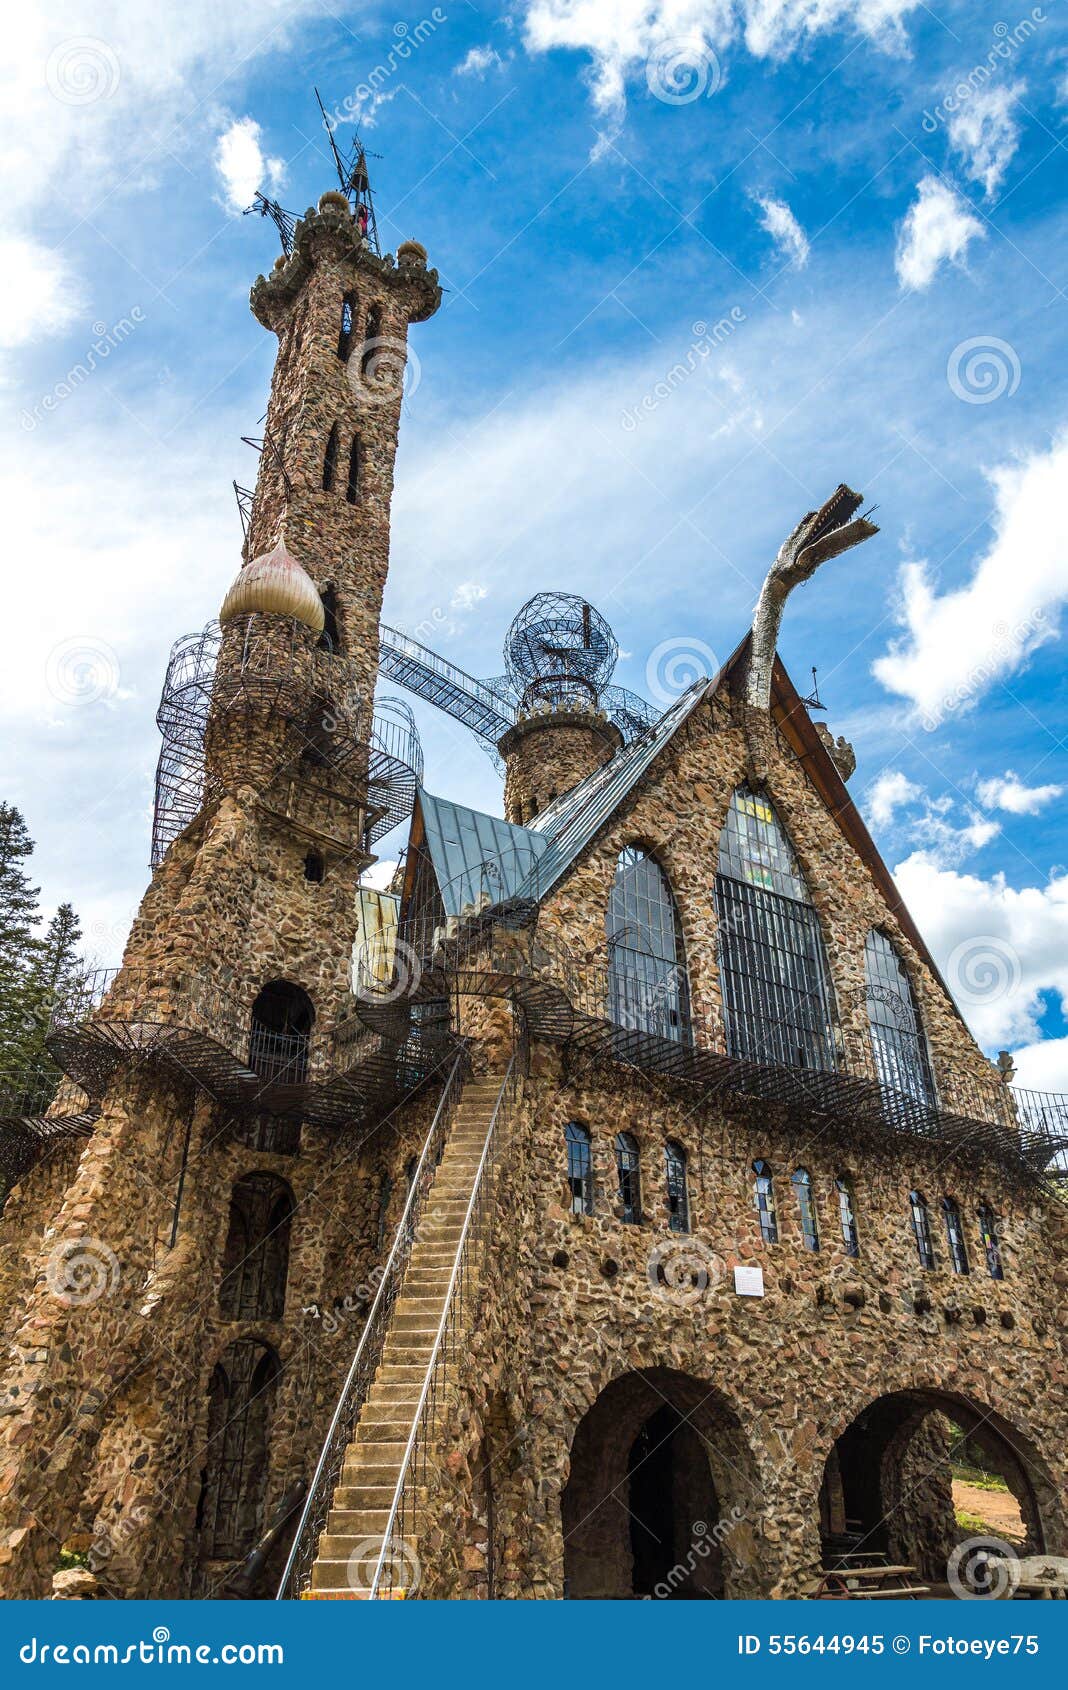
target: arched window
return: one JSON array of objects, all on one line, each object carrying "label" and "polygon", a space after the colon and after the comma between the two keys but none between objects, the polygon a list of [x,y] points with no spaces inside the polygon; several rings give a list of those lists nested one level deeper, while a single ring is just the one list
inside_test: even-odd
[{"label": "arched window", "polygon": [[1004,1271],[997,1220],[994,1210],[988,1203],[984,1202],[979,1206],[978,1213],[979,1229],[989,1276],[996,1280],[1004,1279]]},{"label": "arched window", "polygon": [[630,1133],[622,1132],[616,1135],[615,1145],[618,1179],[619,1199],[625,1222],[638,1223],[641,1219],[640,1156],[637,1140]]},{"label": "arched window", "polygon": [[935,1097],[925,1039],[910,981],[901,957],[885,934],[874,928],[868,934],[865,947],[867,1002],[876,1075],[881,1084],[922,1103],[934,1105]]},{"label": "arched window", "polygon": [[835,1047],[828,974],[818,919],[793,849],[770,802],[744,786],[734,793],[720,841],[716,890],[719,964],[729,1054],[765,1063],[829,1070],[835,1068]]},{"label": "arched window", "polygon": [[234,1184],[231,1195],[229,1228],[223,1259],[223,1277],[220,1289],[220,1312],[225,1320],[277,1320],[283,1317],[288,1268],[290,1233],[294,1205],[291,1190],[285,1182],[267,1171],[245,1175]]},{"label": "arched window", "polygon": [[567,1171],[571,1200],[571,1211],[576,1214],[593,1214],[594,1204],[591,1139],[589,1130],[579,1122],[569,1122],[565,1129],[565,1139],[567,1151]]},{"label": "arched window", "polygon": [[952,1197],[945,1195],[942,1200],[942,1207],[952,1268],[955,1274],[968,1275],[970,1268],[959,1204]]},{"label": "arched window", "polygon": [[668,1141],[665,1147],[665,1165],[669,1226],[670,1230],[681,1233],[689,1233],[690,1223],[687,1181],[687,1159],[685,1149],[675,1141]]},{"label": "arched window", "polygon": [[814,1252],[820,1250],[820,1243],[817,1214],[813,1197],[810,1174],[805,1168],[797,1168],[792,1176],[792,1184],[796,1190],[804,1249]]},{"label": "arched window", "polygon": [[753,1172],[755,1177],[754,1192],[754,1200],[759,1220],[762,1241],[769,1244],[775,1244],[779,1242],[772,1169],[763,1159],[757,1159],[753,1164]]},{"label": "arched window", "polygon": [[270,1347],[250,1338],[231,1344],[214,1369],[209,1388],[208,1438],[196,1519],[204,1559],[235,1559],[249,1553],[263,1529],[263,1505],[268,1469],[270,1415],[280,1369],[277,1356]]},{"label": "arched window", "polygon": [[355,293],[348,293],[343,297],[337,351],[337,357],[343,361],[347,361],[351,350],[357,301]]},{"label": "arched window", "polygon": [[620,853],[608,906],[606,923],[609,957],[609,1018],[618,1025],[680,1042],[691,1043],[689,998],[683,942],[677,909],[668,879],[654,857],[638,846],[628,846]]},{"label": "arched window", "polygon": [[859,1256],[859,1242],[852,1183],[846,1175],[839,1175],[836,1179],[835,1184],[838,1203],[841,1233],[845,1252],[848,1256],[855,1257]]},{"label": "arched window", "polygon": [[249,1053],[249,1066],[260,1079],[273,1085],[300,1085],[306,1079],[309,1038],[314,1020],[314,1009],[306,991],[287,981],[271,981],[261,990],[252,1008]]},{"label": "arched window", "polygon": [[361,358],[361,375],[366,375],[373,364],[378,350],[377,343],[381,336],[381,310],[377,305],[371,305],[368,309],[365,322]]},{"label": "arched window", "polygon": [[924,1270],[935,1270],[936,1260],[933,1244],[927,1203],[921,1192],[914,1190],[909,1195],[911,1217],[920,1265]]},{"label": "arched window", "polygon": [[333,585],[327,585],[320,593],[324,616],[324,627],[318,643],[320,648],[334,653],[338,652],[340,645],[340,638],[337,614],[337,594]]},{"label": "arched window", "polygon": [[357,503],[360,493],[360,486],[362,462],[362,450],[359,434],[353,436],[350,449],[347,482],[346,487],[346,500],[351,504]]},{"label": "arched window", "polygon": [[339,426],[335,421],[329,433],[324,456],[322,482],[323,491],[331,492],[334,486],[339,445]]}]

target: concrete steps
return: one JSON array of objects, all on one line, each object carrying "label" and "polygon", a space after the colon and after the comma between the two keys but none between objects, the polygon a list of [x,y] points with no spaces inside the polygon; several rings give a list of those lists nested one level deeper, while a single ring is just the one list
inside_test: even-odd
[{"label": "concrete steps", "polygon": [[503,1081],[496,1078],[469,1082],[464,1091],[420,1221],[383,1349],[382,1361],[361,1412],[355,1435],[348,1448],[313,1568],[309,1598],[365,1600],[373,1574],[442,1315],[461,1234],[493,1110]]}]

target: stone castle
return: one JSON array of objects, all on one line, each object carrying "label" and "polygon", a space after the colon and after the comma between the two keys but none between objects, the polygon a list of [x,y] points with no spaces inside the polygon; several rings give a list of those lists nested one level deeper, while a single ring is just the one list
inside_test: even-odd
[{"label": "stone castle", "polygon": [[[949,1458],[962,1439],[1002,1475],[1020,1511],[1022,1548],[1068,1553],[1064,1316],[1068,1212],[1052,1175],[1062,1102],[1019,1091],[976,1047],[848,792],[851,752],[814,721],[774,652],[787,593],[824,561],[873,533],[846,487],[795,528],[770,574],[752,628],[719,673],[683,690],[662,715],[611,682],[615,645],[604,618],[573,594],[538,594],[512,625],[504,680],[480,683],[380,622],[408,327],[435,314],[441,289],[417,242],[380,257],[345,193],[326,193],[250,300],[279,346],[243,562],[214,625],[176,646],[164,690],[154,870],[118,970],[56,1006],[48,1047],[65,1080],[47,1116],[2,1123],[10,1190],[0,1227],[5,1332],[0,1420],[0,1588],[5,1596],[381,1598],[781,1597],[801,1593],[835,1554],[884,1555],[936,1584],[958,1539]],[[374,702],[380,673],[441,704],[489,745],[504,772],[504,820],[432,795],[404,707]],[[388,892],[367,882],[378,840],[410,816],[408,844]]]}]

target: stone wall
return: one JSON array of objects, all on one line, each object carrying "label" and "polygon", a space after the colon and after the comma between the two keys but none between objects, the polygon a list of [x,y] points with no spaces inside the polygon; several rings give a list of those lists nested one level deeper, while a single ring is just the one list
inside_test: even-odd
[{"label": "stone wall", "polygon": [[610,759],[623,742],[620,732],[601,712],[557,711],[525,715],[502,739],[498,748],[506,764],[504,811],[506,819],[516,824],[527,824],[549,804]]}]

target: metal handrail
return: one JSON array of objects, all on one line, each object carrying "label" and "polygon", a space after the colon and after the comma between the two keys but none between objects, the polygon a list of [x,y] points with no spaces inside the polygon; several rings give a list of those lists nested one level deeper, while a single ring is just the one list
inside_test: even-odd
[{"label": "metal handrail", "polygon": [[[384,1328],[396,1297],[387,1301],[395,1280],[407,1265],[424,1176],[447,1111],[452,1105],[454,1087],[466,1064],[466,1049],[461,1049],[455,1058],[421,1151],[395,1235],[318,1459],[303,1505],[300,1517],[276,1596],[277,1600],[285,1599],[302,1553],[307,1553],[314,1509],[346,1414],[349,1428],[346,1444],[351,1433],[351,1425],[363,1404],[352,1402],[353,1392],[362,1373],[366,1372],[362,1365],[373,1334]],[[336,1476],[330,1486],[331,1497],[336,1484]],[[399,1261],[403,1250],[406,1259]]]},{"label": "metal handrail", "polygon": [[472,1218],[481,1194],[482,1183],[497,1123],[505,1097],[512,1083],[518,1056],[513,1052],[493,1109],[463,1222],[441,1316],[401,1466],[375,1569],[368,1594],[369,1601],[376,1599],[407,1481],[408,1475],[441,1351],[443,1338],[449,1322],[468,1244]]}]

